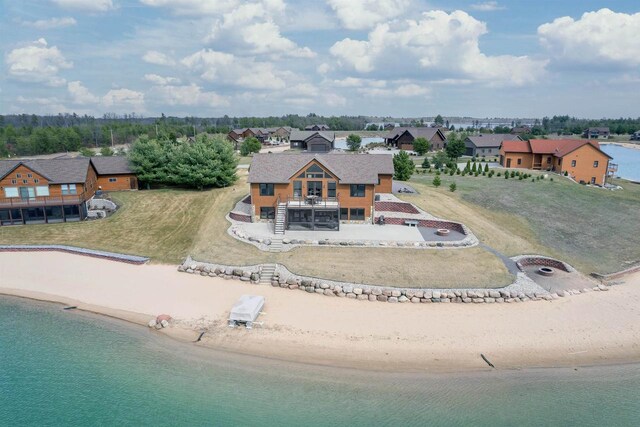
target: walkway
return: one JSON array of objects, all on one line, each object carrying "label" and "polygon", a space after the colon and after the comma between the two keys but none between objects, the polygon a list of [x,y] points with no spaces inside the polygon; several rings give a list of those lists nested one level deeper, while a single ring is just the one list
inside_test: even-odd
[{"label": "walkway", "polygon": [[515,275],[521,271],[517,266],[515,261],[500,252],[489,246],[481,242],[480,241],[479,246],[488,251],[496,256],[500,259],[511,274]]}]

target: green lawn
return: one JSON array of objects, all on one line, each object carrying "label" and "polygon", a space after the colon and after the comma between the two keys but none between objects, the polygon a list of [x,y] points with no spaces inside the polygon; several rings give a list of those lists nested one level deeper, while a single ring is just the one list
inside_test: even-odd
[{"label": "green lawn", "polygon": [[[619,270],[640,259],[640,185],[617,180],[625,189],[620,191],[611,191],[579,185],[556,175],[550,174],[554,181],[546,180],[537,181],[512,179],[463,176],[441,175],[442,185],[437,190],[432,186],[433,175],[416,174],[411,180],[422,185],[425,193],[455,200],[471,210],[463,219],[475,232],[474,223],[479,218],[484,218],[512,234],[514,244],[510,249],[509,240],[503,236],[498,238],[500,233],[497,229],[482,237],[482,229],[477,233],[489,243],[493,240],[495,246],[512,256],[526,249],[536,250],[559,257],[585,272],[610,272]],[[456,182],[457,190],[454,194],[449,191],[449,184]],[[450,217],[456,217],[456,207],[452,207]],[[428,210],[433,211],[429,206],[423,206]]]}]

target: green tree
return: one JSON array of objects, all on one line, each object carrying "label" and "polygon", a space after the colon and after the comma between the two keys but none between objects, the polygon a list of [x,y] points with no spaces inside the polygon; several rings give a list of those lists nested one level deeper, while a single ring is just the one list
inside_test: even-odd
[{"label": "green tree", "polygon": [[485,172],[489,173],[487,172],[489,172],[489,168],[488,164],[485,164],[484,171]]},{"label": "green tree", "polygon": [[417,154],[422,156],[423,155],[429,151],[431,147],[429,142],[426,138],[422,137],[419,137],[414,140],[413,145],[414,150]]},{"label": "green tree", "polygon": [[450,184],[449,188],[451,192],[455,192],[457,188],[457,186],[455,182]]},{"label": "green tree", "polygon": [[475,162],[474,161],[472,168],[471,167],[471,172],[474,173],[477,171],[477,166]]},{"label": "green tree", "polygon": [[143,136],[134,142],[129,153],[129,157],[132,167],[140,182],[148,185],[153,183],[158,184],[163,184],[167,182],[167,170],[169,143],[165,142],[161,142],[155,139],[151,139],[147,136]]},{"label": "green tree", "polygon": [[247,156],[253,153],[257,153],[262,149],[262,145],[258,139],[254,137],[250,137],[245,139],[242,143],[240,147],[240,152],[242,156]]},{"label": "green tree", "polygon": [[429,161],[428,157],[425,157],[422,163],[422,168],[426,169],[430,169],[431,167],[431,165]]},{"label": "green tree", "polygon": [[458,133],[451,133],[447,141],[445,150],[448,156],[453,159],[457,160],[461,156],[464,154],[466,148],[464,142],[461,137],[456,134]]},{"label": "green tree", "polygon": [[115,154],[113,150],[109,147],[102,147],[100,150],[100,152],[102,156],[112,156]]},{"label": "green tree", "polygon": [[94,151],[86,147],[81,147],[79,151],[82,156],[87,157],[91,157],[95,155]]},{"label": "green tree", "polygon": [[361,143],[361,138],[359,135],[355,134],[350,134],[346,139],[346,141],[349,151],[357,151],[360,149]]},{"label": "green tree", "polygon": [[434,122],[435,124],[441,126],[444,124],[444,120],[442,116],[439,114],[435,117]]},{"label": "green tree", "polygon": [[434,166],[436,169],[440,169],[447,163],[448,159],[448,158],[445,152],[441,151],[440,151],[435,154],[433,158]]},{"label": "green tree", "polygon": [[409,180],[415,169],[415,165],[410,157],[406,151],[402,150],[397,154],[393,156],[394,171],[394,179],[401,181],[405,181]]},{"label": "green tree", "polygon": [[432,183],[435,187],[439,187],[441,184],[441,179],[439,175],[436,175],[433,180]]}]

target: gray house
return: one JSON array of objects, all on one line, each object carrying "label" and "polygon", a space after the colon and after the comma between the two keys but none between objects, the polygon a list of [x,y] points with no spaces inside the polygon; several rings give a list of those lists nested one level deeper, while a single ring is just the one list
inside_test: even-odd
[{"label": "gray house", "polygon": [[518,135],[510,134],[480,134],[482,135],[469,136],[464,140],[465,146],[465,155],[481,157],[486,156],[498,156],[500,147],[503,141],[508,140],[522,140]]},{"label": "gray house", "polygon": [[291,148],[298,148],[312,152],[327,152],[332,151],[335,147],[335,134],[323,131],[303,131],[295,129],[291,131],[290,138],[290,144]]},{"label": "gray house", "polygon": [[431,150],[435,151],[443,149],[446,145],[446,138],[443,132],[440,128],[426,127],[397,127],[391,129],[385,137],[385,145],[409,151],[413,151],[413,141],[417,138],[421,137],[426,139],[431,145]]}]

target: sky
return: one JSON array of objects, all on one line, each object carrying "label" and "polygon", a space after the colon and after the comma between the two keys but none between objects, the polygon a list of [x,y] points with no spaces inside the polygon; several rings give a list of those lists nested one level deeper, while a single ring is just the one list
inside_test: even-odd
[{"label": "sky", "polygon": [[73,113],[101,116],[105,113],[210,117],[219,116],[265,116],[289,114],[360,115],[403,117],[446,116],[501,117],[539,117],[563,114],[586,118],[640,117],[640,1],[552,0],[489,1],[415,0],[0,0],[0,45],[3,71],[0,75],[0,114],[26,113],[45,114]]}]

